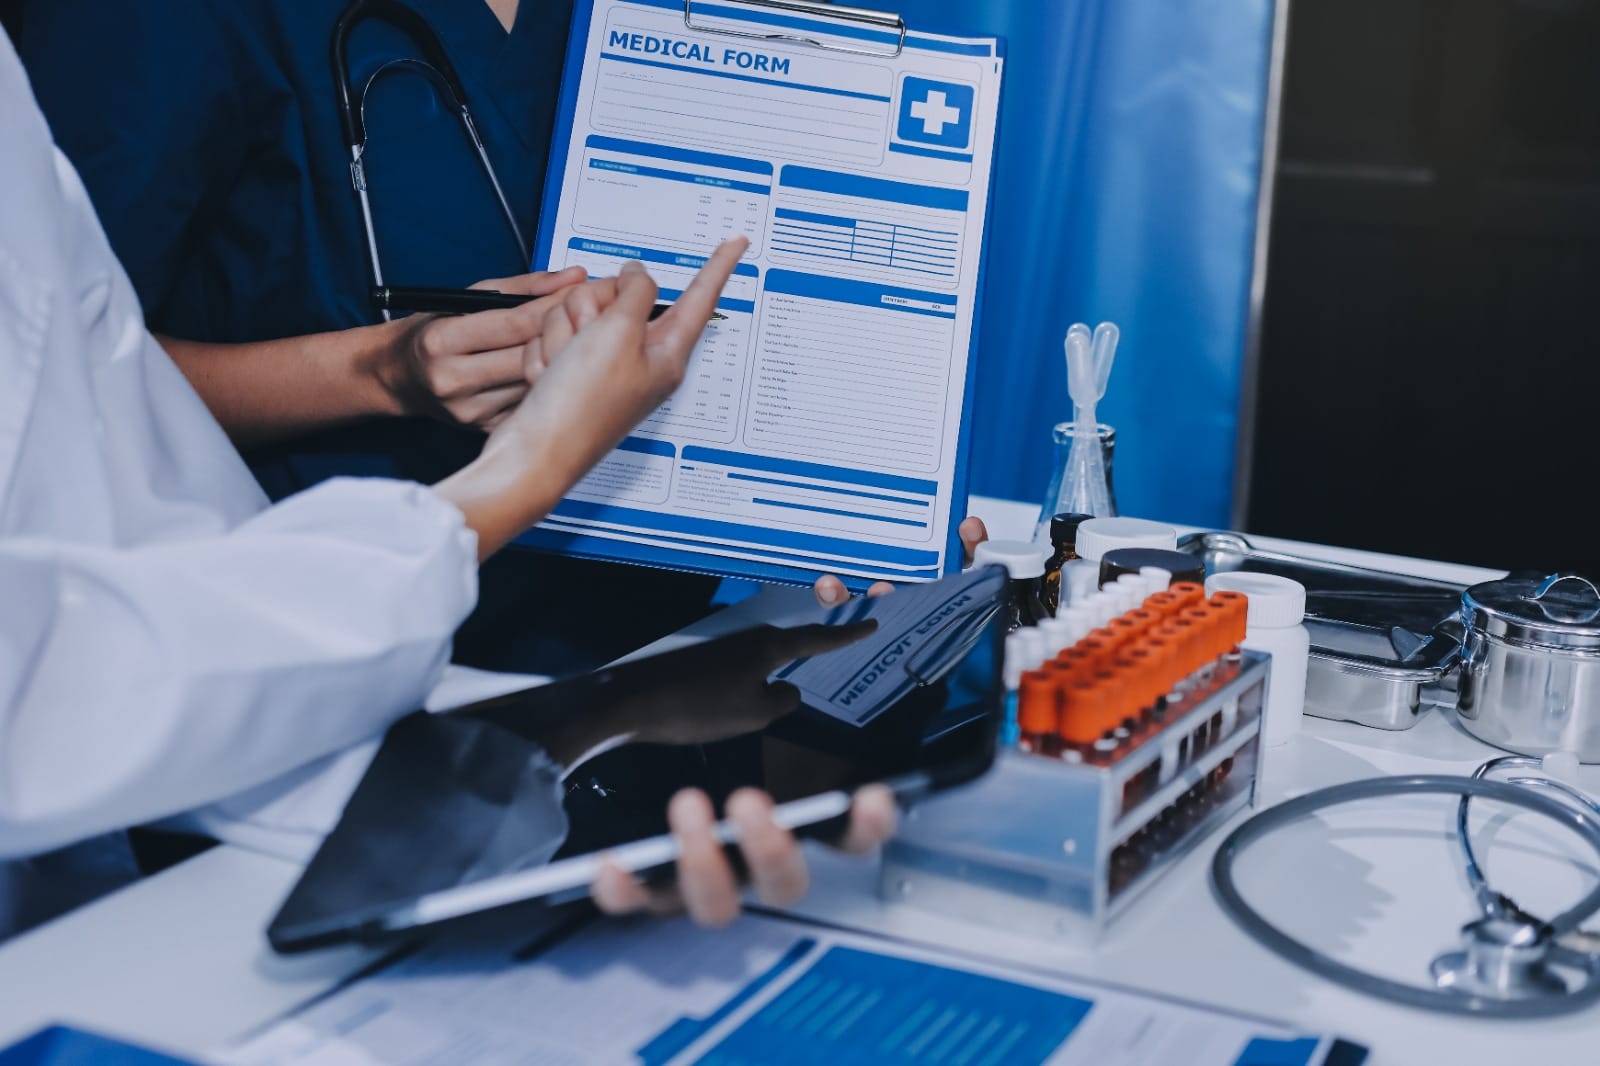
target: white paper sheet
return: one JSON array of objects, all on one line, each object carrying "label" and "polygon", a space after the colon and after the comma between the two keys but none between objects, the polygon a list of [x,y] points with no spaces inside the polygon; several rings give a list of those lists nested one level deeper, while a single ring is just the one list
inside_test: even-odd
[{"label": "white paper sheet", "polygon": [[216,1057],[234,1066],[422,1066],[609,1063],[659,1066],[747,1062],[846,1065],[886,1062],[1024,1066],[1130,1066],[1157,1062],[1202,1066],[1309,1066],[1323,1062],[1334,1041],[1257,1019],[908,947],[776,918],[746,915],[727,931],[704,931],[683,920],[592,924],[525,960],[514,945],[472,952],[427,951],[367,978]]}]

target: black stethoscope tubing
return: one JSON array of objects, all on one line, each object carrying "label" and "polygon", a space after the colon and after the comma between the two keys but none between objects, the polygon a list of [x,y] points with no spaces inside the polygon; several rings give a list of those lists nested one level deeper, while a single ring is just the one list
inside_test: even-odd
[{"label": "black stethoscope tubing", "polygon": [[[365,154],[368,142],[366,107],[368,93],[379,78],[390,73],[412,73],[429,82],[440,99],[454,114],[492,190],[525,264],[531,259],[531,248],[524,238],[468,106],[466,91],[436,31],[414,10],[399,0],[351,0],[335,23],[330,40],[330,57],[338,99],[341,125],[349,155],[352,189],[357,194],[374,289],[386,285],[371,210]],[[349,37],[356,26],[370,18],[385,22],[404,33],[421,53],[421,58],[397,58],[381,64],[356,91],[352,88],[348,59]],[[387,321],[391,314],[385,309],[382,314]]]}]

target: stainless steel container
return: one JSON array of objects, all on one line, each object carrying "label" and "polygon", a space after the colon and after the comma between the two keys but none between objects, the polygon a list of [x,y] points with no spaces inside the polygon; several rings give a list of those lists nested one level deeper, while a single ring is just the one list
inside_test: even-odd
[{"label": "stainless steel container", "polygon": [[1429,704],[1449,701],[1439,690],[1450,685],[1460,649],[1450,625],[1455,619],[1463,590],[1461,585],[1331,563],[1258,548],[1236,533],[1211,532],[1190,535],[1180,540],[1179,549],[1202,557],[1208,574],[1242,570],[1281,575],[1307,587],[1306,624],[1311,640],[1304,708],[1307,715],[1387,730],[1405,730],[1415,725]]},{"label": "stainless steel container", "polygon": [[1600,591],[1592,581],[1572,573],[1541,577],[1513,577],[1472,586],[1463,595],[1464,655],[1458,693],[1458,713],[1463,726],[1481,740],[1509,750],[1534,756],[1567,749],[1585,763],[1600,763]]}]

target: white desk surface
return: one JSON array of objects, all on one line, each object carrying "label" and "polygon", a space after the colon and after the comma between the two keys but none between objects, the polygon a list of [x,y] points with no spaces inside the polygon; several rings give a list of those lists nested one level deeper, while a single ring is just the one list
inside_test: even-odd
[{"label": "white desk surface", "polygon": [[[268,950],[261,931],[299,873],[295,865],[232,847],[220,847],[7,943],[0,951],[0,1046],[52,1021],[66,1022],[195,1056],[275,1018],[356,973],[375,956],[347,948],[282,960]],[[1348,993],[1284,963],[1243,936],[1213,902],[1205,874],[1212,848],[1204,845],[1170,873],[1090,951],[1030,940],[877,900],[875,864],[813,850],[814,886],[800,912],[820,919],[1297,1022],[1311,1030],[1336,1032],[1372,1046],[1371,1066],[1521,1062],[1546,1066],[1600,1062],[1600,1012],[1535,1022],[1486,1022],[1422,1013]],[[1432,806],[1376,816],[1369,807],[1315,823],[1312,833],[1287,833],[1267,864],[1242,866],[1243,886],[1271,885],[1272,912],[1309,939],[1402,978],[1417,979],[1471,911],[1449,832],[1454,808],[1436,800]],[[1312,719],[1278,755],[1274,781],[1292,781],[1295,791],[1388,772],[1463,772],[1494,754],[1435,709],[1413,730],[1391,734]],[[1554,907],[1593,874],[1531,825],[1520,844],[1515,827],[1500,826],[1488,862],[1504,889],[1530,907]],[[1493,576],[1487,571],[1331,549],[1315,549],[1322,556],[1466,582]],[[1022,534],[1033,523],[1033,508],[976,498],[972,507],[998,536]],[[1600,792],[1600,767],[1585,767],[1582,785]]]}]

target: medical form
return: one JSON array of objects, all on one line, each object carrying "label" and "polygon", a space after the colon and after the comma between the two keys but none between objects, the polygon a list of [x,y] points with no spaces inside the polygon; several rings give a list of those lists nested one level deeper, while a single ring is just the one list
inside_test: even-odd
[{"label": "medical form", "polygon": [[211,1058],[231,1066],[491,1066],[510,1062],[571,1066],[736,1066],[740,1064],[874,1066],[885,1063],[984,1066],[1360,1066],[1366,1049],[1285,1024],[1105,987],[1093,983],[767,916],[747,915],[727,930],[700,930],[685,920],[591,924],[562,938],[540,937],[530,949],[510,935],[497,945],[433,946],[348,987]]},{"label": "medical form", "polygon": [[827,571],[858,587],[872,580],[925,581],[960,567],[955,527],[965,508],[965,420],[1002,65],[999,40],[935,35],[911,26],[904,35],[746,1],[684,4],[684,0],[588,0],[577,7],[535,266],[552,269],[579,264],[596,276],[613,275],[629,260],[643,262],[672,301],[720,240],[743,233],[752,241],[688,367],[684,385],[591,473],[524,542],[576,555],[802,584]]}]

